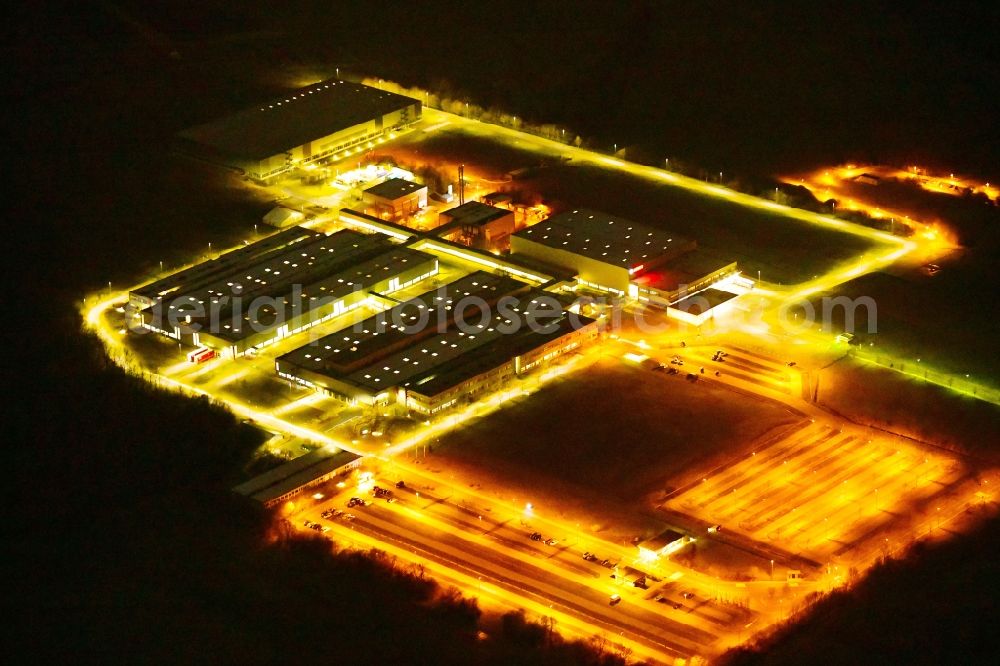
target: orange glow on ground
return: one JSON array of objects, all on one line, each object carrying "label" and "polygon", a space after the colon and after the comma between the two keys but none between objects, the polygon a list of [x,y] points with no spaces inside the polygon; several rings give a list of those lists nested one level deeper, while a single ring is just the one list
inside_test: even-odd
[{"label": "orange glow on ground", "polygon": [[962,509],[968,493],[957,490],[970,480],[958,459],[930,452],[898,441],[877,437],[867,438],[863,430],[838,430],[826,424],[809,422],[737,463],[705,477],[669,502],[672,508],[721,524],[731,530],[821,562],[841,561],[862,562],[875,555],[887,536],[897,546],[900,539],[911,540],[932,529],[940,505],[953,512],[954,498],[959,498]]},{"label": "orange glow on ground", "polygon": [[921,255],[934,256],[959,245],[956,234],[940,220],[916,219],[904,211],[894,210],[865,199],[863,188],[877,186],[860,184],[858,178],[867,175],[886,181],[894,180],[907,182],[916,180],[922,188],[928,191],[958,196],[967,188],[995,200],[1000,191],[997,187],[986,183],[975,183],[969,180],[953,179],[944,180],[890,167],[849,165],[838,167],[825,167],[812,172],[781,178],[784,183],[805,187],[820,201],[836,200],[836,208],[862,213],[874,219],[890,219],[913,230],[915,240],[921,244]]}]

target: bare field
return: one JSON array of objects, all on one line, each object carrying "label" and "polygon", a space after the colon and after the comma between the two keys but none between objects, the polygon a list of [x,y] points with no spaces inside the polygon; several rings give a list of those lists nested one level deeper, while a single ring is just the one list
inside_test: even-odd
[{"label": "bare field", "polygon": [[[185,360],[188,349],[180,349],[177,343],[159,335],[140,329],[136,331],[130,331],[122,339],[125,346],[132,354],[142,368],[155,373],[161,368],[173,365]],[[119,315],[114,321],[116,325],[125,326]]]},{"label": "bare field", "polygon": [[799,419],[779,404],[738,393],[706,381],[691,384],[679,376],[669,376],[623,365],[620,361],[603,358],[588,367],[542,389],[524,401],[441,438],[433,457],[462,468],[473,478],[488,476],[504,485],[561,498],[568,495],[597,503],[618,502],[635,508],[638,502],[684,471],[735,455],[764,433]]},{"label": "bare field", "polygon": [[896,372],[849,359],[844,359],[822,370],[820,377],[819,402],[853,420],[969,454],[995,464],[1000,458],[1000,409],[996,406]]},{"label": "bare field", "polygon": [[[948,262],[941,260],[942,270],[940,274],[930,277],[917,270],[867,275],[843,284],[824,296],[846,296],[853,299],[867,297],[875,302],[875,321],[869,321],[870,313],[864,308],[857,308],[854,326],[859,343],[870,347],[869,352],[916,367],[917,359],[937,370],[961,377],[967,374],[975,381],[1000,388],[1000,355],[995,353],[995,341],[1000,334],[1000,324],[995,315],[995,307],[990,307],[1000,286],[993,263],[988,256],[968,253]],[[844,328],[843,309],[837,309],[832,324],[838,330]],[[813,305],[821,312],[818,295]]]}]

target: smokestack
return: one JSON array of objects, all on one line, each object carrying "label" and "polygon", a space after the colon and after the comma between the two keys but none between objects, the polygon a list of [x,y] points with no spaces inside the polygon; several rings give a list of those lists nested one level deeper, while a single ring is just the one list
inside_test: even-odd
[{"label": "smokestack", "polygon": [[459,166],[459,204],[461,205],[465,203],[464,198],[465,189],[464,174],[464,164]]}]

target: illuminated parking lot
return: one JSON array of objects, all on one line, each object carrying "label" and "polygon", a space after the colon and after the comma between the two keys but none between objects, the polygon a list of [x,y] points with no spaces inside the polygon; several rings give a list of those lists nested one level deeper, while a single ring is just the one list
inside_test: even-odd
[{"label": "illuminated parking lot", "polygon": [[882,533],[921,522],[930,508],[927,504],[958,484],[965,476],[959,460],[878,437],[867,439],[857,432],[841,431],[829,425],[807,421],[792,432],[751,453],[739,463],[697,481],[668,503],[671,507],[697,516],[753,538],[821,562],[841,556]]}]

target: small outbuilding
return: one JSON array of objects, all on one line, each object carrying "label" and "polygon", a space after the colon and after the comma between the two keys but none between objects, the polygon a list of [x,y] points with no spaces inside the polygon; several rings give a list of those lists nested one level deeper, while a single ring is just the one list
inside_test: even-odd
[{"label": "small outbuilding", "polygon": [[319,485],[337,476],[344,476],[361,465],[363,458],[355,453],[342,450],[332,445],[326,445],[266,472],[234,488],[233,491],[268,507],[287,501],[308,489]]},{"label": "small outbuilding", "polygon": [[854,181],[862,184],[871,185],[880,185],[881,180],[878,176],[867,172],[865,172],[853,178]]},{"label": "small outbuilding", "polygon": [[284,229],[299,224],[303,220],[304,216],[301,212],[284,207],[279,206],[271,209],[263,218],[263,222],[268,225],[280,229]]},{"label": "small outbuilding", "polygon": [[418,183],[400,178],[391,178],[366,189],[363,193],[363,201],[368,207],[373,208],[377,216],[384,219],[398,219],[412,215],[427,207],[427,200],[428,192],[427,187]]},{"label": "small outbuilding", "polygon": [[727,311],[737,297],[735,293],[712,288],[708,288],[684,298],[670,305],[667,310],[668,317],[694,325],[699,326],[709,319]]},{"label": "small outbuilding", "polygon": [[638,545],[640,559],[647,561],[651,561],[668,556],[678,551],[689,543],[693,542],[692,538],[672,529],[668,529],[654,537],[641,542]]},{"label": "small outbuilding", "polygon": [[489,250],[504,250],[509,248],[510,236],[515,230],[514,212],[508,209],[500,208],[476,201],[470,201],[457,207],[443,211],[439,214],[439,225],[436,230],[437,235],[478,249]]}]

